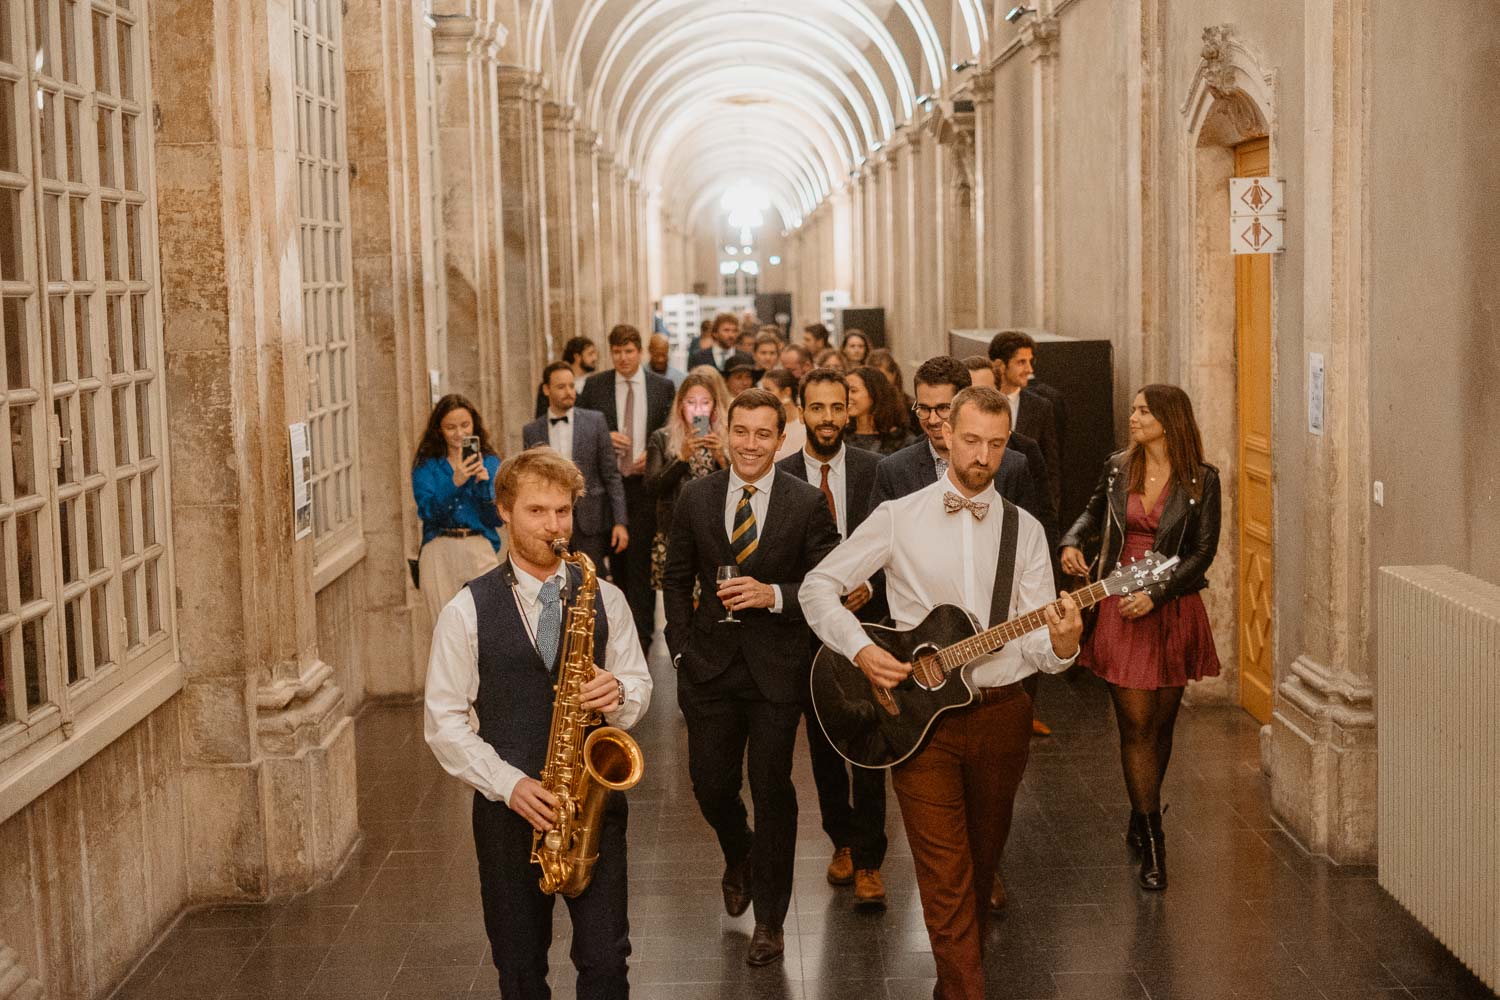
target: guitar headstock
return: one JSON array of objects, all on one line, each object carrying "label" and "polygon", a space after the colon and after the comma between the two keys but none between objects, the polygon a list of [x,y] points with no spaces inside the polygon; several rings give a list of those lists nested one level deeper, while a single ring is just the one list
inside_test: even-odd
[{"label": "guitar headstock", "polygon": [[1166,559],[1156,552],[1149,551],[1138,559],[1122,565],[1102,583],[1108,596],[1121,596],[1137,592],[1169,579],[1180,561],[1176,555]]}]

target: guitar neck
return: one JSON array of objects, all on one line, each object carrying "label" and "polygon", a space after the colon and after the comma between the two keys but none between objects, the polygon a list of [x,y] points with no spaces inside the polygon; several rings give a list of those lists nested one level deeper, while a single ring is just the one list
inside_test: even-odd
[{"label": "guitar neck", "polygon": [[[940,655],[948,669],[952,670],[978,657],[992,653],[1006,644],[1047,625],[1046,610],[1052,608],[1061,612],[1060,601],[1054,601],[1042,607],[1002,623],[943,649]],[[1071,594],[1080,609],[1085,609],[1097,604],[1109,595],[1104,582],[1096,582]]]}]

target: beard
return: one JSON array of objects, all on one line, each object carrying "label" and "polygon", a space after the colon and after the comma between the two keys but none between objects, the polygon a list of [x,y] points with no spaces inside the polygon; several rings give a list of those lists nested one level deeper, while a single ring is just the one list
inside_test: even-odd
[{"label": "beard", "polygon": [[993,470],[981,465],[975,464],[962,467],[955,467],[954,472],[961,485],[970,490],[976,492],[981,491],[991,484],[998,469]]},{"label": "beard", "polygon": [[[559,558],[551,547],[551,540],[518,533],[512,537],[511,544],[522,558],[533,565],[545,567],[554,565]],[[559,536],[566,540],[570,537],[570,533],[564,533]]]},{"label": "beard", "polygon": [[809,427],[807,435],[807,445],[810,451],[817,457],[825,460],[830,459],[836,455],[843,444],[848,424],[837,428],[838,433],[830,445],[824,446],[818,436],[819,430],[835,427],[831,424],[821,424],[814,427]]}]

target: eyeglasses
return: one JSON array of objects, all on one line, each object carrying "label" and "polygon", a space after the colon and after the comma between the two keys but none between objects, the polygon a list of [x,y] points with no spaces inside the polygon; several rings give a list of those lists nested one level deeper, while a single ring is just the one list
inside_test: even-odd
[{"label": "eyeglasses", "polygon": [[914,403],[911,408],[912,412],[921,420],[925,420],[931,415],[936,415],[942,419],[947,419],[952,409],[951,403],[934,406],[929,406],[919,403]]}]

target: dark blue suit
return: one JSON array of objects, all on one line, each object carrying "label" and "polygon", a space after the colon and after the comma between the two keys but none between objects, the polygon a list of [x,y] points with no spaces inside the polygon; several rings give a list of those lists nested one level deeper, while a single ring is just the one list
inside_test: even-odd
[{"label": "dark blue suit", "polygon": [[[607,422],[601,413],[576,407],[566,415],[572,426],[572,460],[585,477],[585,492],[574,507],[572,549],[586,554],[600,567],[609,548],[609,539],[614,525],[629,526],[624,490]],[[523,426],[523,447],[530,448],[549,444],[550,413]]]}]

